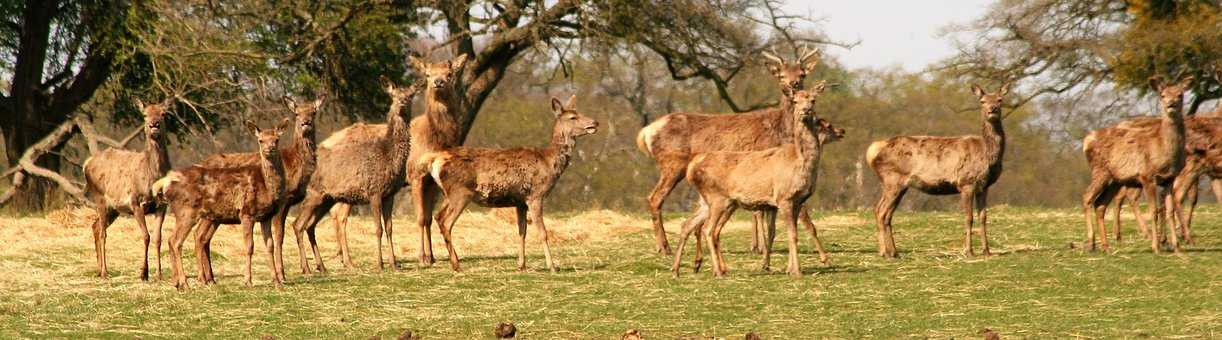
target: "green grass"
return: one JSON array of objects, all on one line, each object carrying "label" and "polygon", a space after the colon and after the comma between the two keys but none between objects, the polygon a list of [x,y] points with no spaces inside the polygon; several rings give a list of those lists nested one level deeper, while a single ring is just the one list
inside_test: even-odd
[{"label": "green grass", "polygon": [[[991,210],[990,238],[995,257],[964,258],[958,254],[962,240],[962,215],[952,212],[898,212],[895,227],[900,260],[878,258],[869,213],[847,212],[819,216],[820,234],[832,253],[832,265],[821,266],[805,231],[800,240],[804,278],[784,276],[785,245],[778,241],[773,273],[759,271],[761,257],[745,252],[749,235],[744,222],[736,219],[724,236],[730,277],[716,280],[707,269],[694,275],[685,260],[682,278],[671,278],[668,258],[654,254],[647,218],[602,212],[550,217],[548,225],[559,238],[552,249],[562,271],[552,275],[545,270],[536,228],[531,229],[527,246],[529,272],[516,272],[515,231],[487,213],[467,213],[454,233],[465,272],[453,273],[443,261],[430,268],[415,268],[416,234],[407,216],[396,220],[396,244],[403,271],[377,272],[370,221],[358,218],[350,229],[357,269],[345,269],[332,254],[336,249],[330,224],[321,225],[319,233],[331,274],[301,276],[292,236],[286,238],[285,260],[290,282],[281,290],[270,285],[263,245],[255,245],[255,287],[243,287],[239,232],[233,227],[222,228],[213,247],[219,286],[205,287],[194,281],[194,258],[183,259],[192,282],[188,292],[176,292],[167,281],[143,283],[137,279],[139,255],[134,224],[125,218],[111,228],[110,281],[97,280],[89,230],[76,221],[18,218],[0,219],[0,338],[160,337],[279,338],[342,338],[393,337],[408,328],[427,338],[490,338],[494,324],[511,320],[524,338],[616,338],[627,329],[640,329],[647,338],[739,338],[750,330],[769,338],[898,338],[902,337],[977,338],[984,327],[996,330],[1005,338],[1175,338],[1219,338],[1222,332],[1222,214],[1212,205],[1197,214],[1196,243],[1181,256],[1152,254],[1130,219],[1126,219],[1126,242],[1110,253],[1084,253],[1069,246],[1085,235],[1078,210],[1046,210],[1002,207]],[[668,221],[673,246],[682,215]],[[439,235],[435,233],[436,252],[446,252]]]}]

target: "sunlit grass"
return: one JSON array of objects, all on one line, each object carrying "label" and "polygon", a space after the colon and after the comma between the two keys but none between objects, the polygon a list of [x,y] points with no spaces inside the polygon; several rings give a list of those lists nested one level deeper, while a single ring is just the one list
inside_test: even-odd
[{"label": "sunlit grass", "polygon": [[[185,337],[254,338],[269,334],[280,338],[342,338],[393,337],[407,328],[427,338],[489,338],[496,322],[513,321],[524,338],[613,338],[633,327],[649,338],[703,337],[738,338],[750,330],[771,338],[841,337],[898,337],[975,338],[986,327],[1006,337],[1047,338],[1185,337],[1214,339],[1222,335],[1222,213],[1208,206],[1197,215],[1197,243],[1182,256],[1153,254],[1126,218],[1126,242],[1111,253],[1085,254],[1068,246],[1085,235],[1078,211],[1002,208],[991,209],[989,229],[994,258],[961,257],[962,223],[958,212],[897,213],[895,230],[900,260],[878,258],[869,212],[819,213],[820,234],[832,253],[832,265],[822,267],[805,231],[800,239],[804,278],[784,276],[785,244],[778,241],[771,274],[759,271],[761,257],[746,252],[749,233],[744,219],[734,221],[724,236],[731,276],[715,280],[707,270],[692,275],[688,259],[681,279],[670,278],[668,258],[653,254],[647,217],[603,211],[549,215],[548,225],[554,234],[553,252],[561,269],[557,274],[547,273],[536,228],[528,231],[528,272],[516,272],[517,230],[492,213],[468,212],[453,233],[465,272],[450,272],[439,233],[433,236],[439,263],[432,268],[416,268],[417,232],[408,215],[395,219],[396,252],[403,269],[397,272],[377,272],[372,226],[368,219],[355,219],[349,231],[357,269],[345,269],[335,255],[334,234],[328,221],[320,226],[319,234],[330,274],[301,276],[293,237],[286,237],[285,261],[290,283],[281,290],[270,285],[264,247],[255,245],[255,287],[242,286],[241,234],[231,225],[222,228],[213,244],[218,286],[206,287],[194,281],[194,258],[184,259],[192,288],[178,293],[167,281],[145,283],[138,281],[139,241],[133,221],[122,217],[110,230],[110,281],[97,280],[87,213],[63,210],[43,218],[0,218],[0,337]],[[675,215],[668,222],[673,246],[682,215]],[[163,266],[169,276],[168,251]]]}]

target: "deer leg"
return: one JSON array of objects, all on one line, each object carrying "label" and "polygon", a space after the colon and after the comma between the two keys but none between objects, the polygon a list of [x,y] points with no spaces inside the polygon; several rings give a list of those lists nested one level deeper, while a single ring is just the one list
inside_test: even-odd
[{"label": "deer leg", "polygon": [[1165,218],[1168,222],[1171,249],[1176,253],[1181,253],[1181,249],[1179,245],[1179,237],[1180,233],[1183,228],[1182,224],[1183,220],[1181,209],[1179,196],[1174,195],[1171,187],[1163,189],[1161,194],[1163,195],[1165,202],[1163,206],[1165,211]]},{"label": "deer leg", "polygon": [[384,222],[384,228],[385,238],[387,239],[389,254],[390,267],[393,271],[399,269],[395,252],[395,245],[393,239],[393,214],[395,202],[395,198],[394,195],[388,195],[383,197],[382,212],[382,218]]},{"label": "deer leg", "polygon": [[274,242],[274,235],[277,222],[279,213],[284,208],[283,206],[277,210],[276,214],[269,217],[259,222],[260,228],[260,233],[269,258],[268,266],[270,267],[272,274],[272,283],[279,287],[282,283],[276,260],[276,246]]},{"label": "deer leg", "polygon": [[903,186],[888,184],[884,184],[879,200],[876,206],[876,222],[878,229],[879,255],[885,258],[894,258],[898,256],[898,252],[895,248],[893,234],[891,227],[892,216],[907,188]]},{"label": "deer leg", "polygon": [[[1150,217],[1157,218],[1161,203],[1159,199],[1154,181],[1149,178],[1140,178],[1141,187],[1146,197],[1148,204],[1147,210]],[[1162,225],[1156,222],[1151,227],[1151,243],[1152,251],[1156,254],[1160,253],[1160,243],[1161,239]]]},{"label": "deer leg", "polygon": [[763,230],[765,234],[764,241],[763,263],[761,269],[762,271],[766,272],[770,271],[770,260],[772,249],[776,234],[776,220],[777,212],[774,208],[770,210],[753,212],[755,217],[764,219],[764,223]]},{"label": "deer leg", "polygon": [[417,222],[420,232],[420,247],[418,263],[421,267],[430,266],[435,262],[432,251],[431,242],[431,222],[432,214],[436,198],[436,193],[435,182],[426,179],[424,175],[416,174],[411,178],[412,182],[411,187],[413,199],[417,214]]},{"label": "deer leg", "polygon": [[131,199],[130,209],[132,209],[133,214],[133,218],[140,229],[141,233],[140,235],[143,246],[143,256],[140,277],[142,281],[148,281],[149,272],[148,259],[149,254],[148,254],[150,239],[148,228],[146,224],[143,204],[136,198]]},{"label": "deer leg", "polygon": [[162,263],[162,255],[161,251],[162,245],[162,237],[163,225],[167,209],[165,207],[161,207],[156,213],[154,219],[156,227],[153,238],[157,263],[157,267],[158,281],[162,280],[163,276]]},{"label": "deer leg", "polygon": [[98,266],[98,277],[103,278],[108,278],[108,269],[106,263],[105,245],[106,241],[106,235],[108,227],[113,221],[117,214],[113,209],[109,209],[103,204],[98,204],[96,210],[98,218],[93,225],[93,237],[95,244],[95,254]]},{"label": "deer leg", "polygon": [[526,237],[527,233],[528,209],[526,205],[519,205],[515,207],[519,237],[518,260],[518,271],[525,271],[526,267],[525,249]]},{"label": "deer leg", "polygon": [[1128,198],[1129,188],[1121,188],[1116,197],[1116,209],[1114,212],[1114,225],[1115,243],[1119,246],[1122,240],[1121,214],[1123,206]]},{"label": "deer leg", "polygon": [[1104,188],[1098,199],[1094,206],[1095,211],[1094,215],[1095,219],[1095,225],[1097,229],[1101,250],[1107,251],[1111,249],[1109,244],[1105,219],[1109,206],[1123,188],[1124,187],[1113,185]]},{"label": "deer leg", "polygon": [[987,199],[988,189],[986,188],[980,191],[976,196],[975,207],[980,216],[981,233],[982,253],[985,256],[992,256],[989,246],[987,234],[987,218],[988,214],[987,203]]},{"label": "deer leg", "polygon": [[1199,196],[1198,181],[1194,181],[1186,186],[1187,190],[1184,197],[1188,200],[1188,213],[1184,216],[1184,222],[1181,231],[1181,237],[1186,244],[1193,245],[1196,243],[1191,239],[1190,230],[1192,221],[1198,201]]},{"label": "deer leg", "polygon": [[1082,203],[1084,214],[1086,221],[1086,239],[1083,244],[1084,251],[1094,251],[1096,247],[1094,229],[1096,206],[1100,200],[1100,196],[1110,181],[1107,177],[1099,172],[1093,172],[1091,181],[1083,195]]},{"label": "deer leg", "polygon": [[[324,214],[329,211],[334,201],[327,200],[315,208],[311,218],[306,221],[309,222],[304,230],[311,249],[311,253],[317,262],[316,270],[320,273],[326,273],[325,261],[321,255],[321,250],[317,242],[316,231],[317,224],[320,222]],[[377,214],[374,218],[375,223],[378,221]],[[302,256],[306,256],[303,252]],[[372,210],[374,211],[376,215],[376,210]]]},{"label": "deer leg", "polygon": [[711,211],[715,212],[716,222],[708,230],[709,235],[707,236],[709,252],[713,255],[714,265],[714,273],[715,277],[724,277],[727,271],[727,267],[724,262],[724,256],[720,244],[720,234],[725,224],[733,213],[734,209],[723,206],[719,207],[713,207]]},{"label": "deer leg", "polygon": [[543,242],[544,253],[548,269],[553,273],[557,272],[550,252],[549,242],[550,234],[543,219],[543,208],[541,199],[536,199],[527,203],[531,218],[537,225],[540,232],[540,237]]},{"label": "deer leg", "polygon": [[825,265],[829,263],[829,257],[818,235],[816,226],[814,224],[805,205],[799,209],[799,220],[803,223],[804,227],[810,231],[813,241],[820,256],[820,261]]},{"label": "deer leg", "polygon": [[272,254],[272,262],[270,263],[273,267],[273,282],[278,286],[283,284],[286,280],[283,263],[283,240],[285,229],[285,225],[289,208],[286,204],[282,204],[276,213],[272,218],[270,228],[270,234],[267,226],[263,228],[264,239],[266,246]]},{"label": "deer leg", "polygon": [[340,256],[343,260],[345,267],[350,269],[355,267],[350,258],[348,247],[348,238],[346,226],[348,222],[348,218],[351,210],[351,206],[344,203],[337,203],[331,213],[332,220],[336,235],[338,245],[337,250],[337,256]]},{"label": "deer leg", "polygon": [[453,271],[458,272],[462,272],[459,262],[459,258],[453,245],[452,240],[452,232],[454,225],[468,203],[468,199],[464,193],[451,191],[447,197],[443,208],[445,220],[438,223],[439,228],[445,242],[451,266]]},{"label": "deer leg", "polygon": [[[709,207],[702,199],[699,207],[695,213],[685,221],[681,230],[680,236],[677,247],[674,252],[674,259],[672,263],[672,275],[677,278],[679,275],[679,269],[682,258],[682,253],[688,239],[693,232],[700,232],[701,227],[707,219],[709,215]],[[698,247],[701,240],[698,234],[696,243]],[[693,264],[698,272],[699,265],[698,262]]]},{"label": "deer leg", "polygon": [[245,262],[246,265],[244,274],[245,284],[248,287],[252,286],[253,282],[252,267],[253,262],[254,242],[253,238],[254,228],[254,217],[246,216],[241,217],[241,229],[243,234]]},{"label": "deer leg", "polygon": [[972,229],[974,221],[973,220],[975,209],[975,196],[976,192],[974,186],[965,186],[959,188],[961,201],[961,208],[965,213],[966,217],[964,226],[965,234],[963,253],[966,256],[974,256],[974,251],[972,247]]},{"label": "deer leg", "polygon": [[213,269],[213,263],[211,257],[211,242],[213,239],[215,234],[221,226],[221,224],[209,220],[211,224],[205,236],[204,247],[205,262],[206,264],[205,268],[206,270],[208,283],[213,284],[217,284]]},{"label": "deer leg", "polygon": [[798,258],[799,254],[798,249],[798,232],[796,219],[798,214],[797,210],[802,206],[797,205],[784,201],[778,209],[778,213],[780,217],[786,224],[788,236],[789,255],[786,272],[792,277],[800,277],[802,274],[800,270],[800,262]]},{"label": "deer leg", "polygon": [[325,200],[321,195],[317,195],[310,192],[306,196],[301,203],[296,217],[294,221],[293,230],[299,253],[300,266],[302,274],[310,274],[309,259],[305,247],[305,230],[313,227],[317,220],[326,211],[321,209]]},{"label": "deer leg", "polygon": [[760,239],[766,238],[761,235],[766,232],[761,228],[762,221],[764,218],[764,212],[760,211],[753,211],[752,213],[753,221],[751,231],[751,246],[750,250],[752,253],[761,254],[763,253],[763,248],[760,243]]},{"label": "deer leg", "polygon": [[171,263],[173,279],[175,287],[180,290],[187,288],[186,276],[183,269],[182,260],[182,246],[188,235],[198,220],[199,219],[191,214],[177,214],[175,229],[171,239],[171,244],[169,245],[171,256]]},{"label": "deer leg", "polygon": [[663,164],[659,167],[660,177],[658,181],[648,197],[648,202],[655,235],[655,251],[661,254],[670,255],[671,252],[663,224],[663,218],[661,210],[666,197],[671,193],[680,180],[684,177],[684,173],[686,166],[686,159],[681,162]]},{"label": "deer leg", "polygon": [[195,256],[197,261],[198,280],[203,284],[208,284],[211,280],[210,261],[209,256],[210,250],[207,246],[207,235],[210,229],[213,225],[213,221],[206,219],[202,219],[196,229],[196,239],[194,247]]}]

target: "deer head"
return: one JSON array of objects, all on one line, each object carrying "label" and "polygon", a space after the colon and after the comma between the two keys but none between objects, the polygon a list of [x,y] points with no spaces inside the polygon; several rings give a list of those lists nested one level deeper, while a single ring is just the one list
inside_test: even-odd
[{"label": "deer head", "polygon": [[803,88],[802,83],[805,77],[814,70],[818,63],[818,49],[807,51],[804,46],[796,63],[786,63],[783,59],[768,52],[763,52],[763,56],[767,59],[766,66],[771,74],[776,77],[783,92],[788,93]]},{"label": "deer head", "polygon": [[278,143],[280,135],[287,129],[291,122],[288,118],[284,118],[274,129],[268,130],[263,130],[251,121],[247,120],[245,124],[248,129],[256,138],[259,145],[259,150],[260,156],[264,159],[272,159],[278,154]]},{"label": "deer head", "polygon": [[169,97],[162,102],[146,106],[139,98],[132,98],[135,103],[144,116],[144,129],[146,137],[150,139],[156,139],[160,137],[163,131],[163,125],[165,114],[170,106],[174,103],[174,97]]},{"label": "deer head", "polygon": [[456,57],[452,60],[433,63],[426,62],[414,56],[409,56],[410,63],[413,69],[424,75],[428,88],[432,89],[437,88],[443,88],[452,82],[454,75],[458,74],[465,64],[469,56],[465,53]]},{"label": "deer head", "polygon": [[1003,117],[1001,113],[1005,95],[1007,94],[1010,83],[1006,82],[996,93],[989,93],[979,86],[975,84],[971,85],[971,90],[979,99],[981,112],[985,119],[989,121],[1000,121]]},{"label": "deer head", "polygon": [[822,144],[832,143],[842,139],[845,135],[845,129],[834,126],[828,121],[819,117],[816,121],[818,131],[819,141]]},{"label": "deer head", "polygon": [[1166,84],[1160,76],[1154,76],[1149,79],[1150,86],[1160,97],[1160,108],[1163,113],[1177,113],[1182,112],[1183,100],[1183,95],[1190,87],[1195,78],[1191,75],[1182,79],[1177,83],[1170,85]]},{"label": "deer head", "polygon": [[305,134],[313,132],[315,114],[322,106],[326,97],[325,92],[312,102],[302,103],[297,103],[292,97],[287,95],[283,97],[285,103],[293,112],[297,131],[301,134]]},{"label": "deer head", "polygon": [[[395,108],[400,108],[411,104],[411,102],[418,90],[418,86],[414,84],[407,87],[406,88],[397,86],[383,75],[381,79],[384,89],[391,98],[391,106]],[[389,111],[399,115],[400,117],[406,120],[407,110],[394,109]]]},{"label": "deer head", "polygon": [[560,100],[554,97],[551,100],[551,107],[556,120],[555,130],[567,136],[573,137],[577,137],[596,133],[598,126],[598,121],[583,115],[576,110],[576,96],[572,95],[566,103],[562,104]]},{"label": "deer head", "polygon": [[[792,98],[792,110],[795,118],[804,124],[815,122],[811,119],[816,114],[814,109],[816,100],[819,94],[825,90],[827,85],[826,80],[822,80],[809,90],[798,90],[793,93]],[[817,126],[809,126],[812,128],[817,128]]]}]

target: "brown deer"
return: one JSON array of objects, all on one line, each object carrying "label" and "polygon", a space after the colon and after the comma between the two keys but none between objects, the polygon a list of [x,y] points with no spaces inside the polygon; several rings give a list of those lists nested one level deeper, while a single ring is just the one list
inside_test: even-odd
[{"label": "brown deer", "polygon": [[516,207],[519,236],[518,268],[525,271],[525,241],[528,213],[530,220],[538,226],[548,268],[552,272],[556,271],[550,252],[548,239],[549,233],[543,220],[543,200],[568,165],[578,137],[596,133],[598,122],[577,112],[575,95],[562,105],[559,99],[552,98],[551,105],[555,119],[550,145],[544,149],[522,148],[500,149],[465,147],[457,147],[433,154],[430,163],[430,175],[446,197],[436,218],[448,252],[451,266],[454,271],[461,271],[458,257],[453,247],[451,235],[454,224],[468,203],[473,201],[482,206],[491,207]]},{"label": "brown deer", "polygon": [[[757,151],[715,151],[696,155],[686,170],[686,176],[700,194],[700,206],[696,214],[685,222],[671,271],[677,276],[682,251],[689,236],[709,221],[708,246],[713,258],[715,276],[723,278],[727,269],[720,247],[720,234],[725,224],[736,209],[740,207],[753,211],[760,210],[767,212],[769,230],[773,229],[777,214],[786,223],[789,239],[789,255],[787,271],[791,276],[801,276],[797,250],[797,214],[814,188],[814,173],[821,149],[814,131],[818,130],[814,109],[816,97],[825,89],[826,82],[822,81],[809,90],[797,90],[780,107],[788,115],[787,119],[793,133],[790,142],[773,148]],[[766,242],[763,268],[767,271],[770,258],[771,242]]]},{"label": "brown deer", "polygon": [[[305,195],[305,188],[316,167],[316,149],[314,123],[316,113],[320,109],[325,99],[324,95],[311,102],[298,103],[288,95],[284,97],[285,103],[294,114],[294,140],[292,144],[279,148],[279,154],[285,174],[284,205],[278,209],[273,220],[273,243],[282,244],[285,222],[289,208],[301,202]],[[196,165],[203,167],[254,167],[259,165],[260,156],[257,152],[241,153],[219,154],[205,158]],[[284,282],[282,247],[267,246],[276,250],[275,258],[277,271],[277,281]]]},{"label": "brown deer", "polygon": [[[1160,196],[1157,191],[1159,185],[1170,186],[1185,164],[1185,122],[1182,115],[1183,95],[1194,79],[1190,75],[1176,84],[1167,85],[1158,77],[1151,77],[1150,85],[1160,96],[1160,107],[1164,116],[1158,121],[1158,128],[1138,129],[1123,124],[1093,131],[1084,138],[1083,147],[1091,172],[1091,182],[1083,196],[1087,230],[1087,238],[1082,248],[1090,252],[1096,249],[1095,224],[1098,224],[1102,249],[1109,249],[1103,219],[1107,206],[1122,186],[1139,186],[1145,194],[1150,217],[1162,211]],[[1156,254],[1160,251],[1160,225],[1151,225],[1151,247]],[[1168,199],[1172,213],[1178,214],[1180,199],[1171,194]],[[1177,232],[1171,234],[1171,246],[1175,251],[1179,251]],[[1181,220],[1176,216],[1175,221]]]},{"label": "brown deer", "polygon": [[991,255],[987,237],[987,196],[989,187],[997,181],[1001,174],[1006,141],[1002,123],[1002,105],[1010,83],[1005,83],[997,93],[988,93],[976,84],[971,86],[972,91],[979,99],[983,125],[981,134],[950,137],[936,136],[901,136],[874,142],[868,147],[865,157],[866,161],[880,179],[882,192],[875,211],[878,234],[879,255],[891,258],[899,256],[895,246],[891,221],[895,210],[906,191],[910,188],[932,195],[960,194],[960,204],[966,216],[963,254],[970,256],[974,254],[971,240],[975,214],[979,212],[982,248],[983,255]]},{"label": "brown deer", "polygon": [[[659,179],[647,199],[653,224],[657,252],[670,255],[671,251],[663,225],[661,209],[665,199],[684,176],[685,169],[696,154],[714,151],[751,151],[767,149],[789,142],[792,134],[786,113],[778,106],[740,114],[713,114],[689,112],[680,112],[668,114],[647,125],[638,133],[636,141],[639,149],[658,163]],[[781,102],[789,101],[790,92],[802,89],[802,81],[818,65],[818,49],[803,52],[795,63],[787,63],[782,59],[766,53],[768,70],[777,79],[783,95]],[[803,208],[803,220],[809,220]]]},{"label": "brown deer", "polygon": [[273,130],[262,130],[248,120],[245,125],[258,140],[259,165],[255,166],[242,165],[219,167],[194,166],[170,172],[153,184],[153,192],[164,198],[169,205],[176,219],[176,224],[170,249],[171,253],[175,287],[182,289],[187,287],[186,276],[181,264],[182,254],[181,247],[191,229],[198,224],[197,237],[195,248],[201,280],[205,285],[216,282],[211,270],[210,243],[220,224],[240,224],[244,237],[246,263],[245,285],[252,285],[253,225],[255,221],[260,222],[264,243],[272,246],[267,249],[275,283],[279,284],[281,269],[276,268],[275,247],[280,246],[270,241],[272,219],[282,205],[285,192],[284,169],[278,147],[279,137],[291,122],[286,118]]},{"label": "brown deer", "polygon": [[417,215],[417,225],[420,230],[420,248],[418,261],[420,265],[431,265],[435,261],[432,249],[431,232],[432,214],[439,192],[437,185],[430,177],[431,154],[461,145],[463,137],[461,124],[452,110],[457,111],[462,105],[463,94],[457,92],[461,72],[468,58],[467,54],[462,54],[449,61],[428,63],[413,56],[409,58],[413,69],[424,75],[427,86],[426,93],[426,114],[413,119],[411,123],[412,151],[407,163],[408,183],[411,188],[412,199]]},{"label": "brown deer", "polygon": [[100,278],[109,277],[106,258],[106,237],[108,228],[120,212],[133,215],[142,232],[141,237],[144,244],[144,257],[140,276],[141,280],[147,281],[149,274],[148,258],[150,239],[144,214],[153,213],[156,229],[153,238],[157,260],[158,277],[161,278],[161,232],[165,214],[165,205],[155,200],[151,190],[151,184],[172,168],[167,152],[163,124],[166,110],[173,104],[173,98],[168,98],[164,102],[146,106],[139,100],[134,101],[144,117],[144,150],[140,152],[111,148],[90,157],[82,164],[86,185],[86,196],[93,204],[97,213],[97,219],[92,225],[96,259],[98,264]]},{"label": "brown deer", "polygon": [[397,261],[394,251],[392,214],[395,196],[404,184],[405,166],[410,146],[409,125],[411,102],[418,89],[415,85],[405,88],[397,87],[383,77],[384,86],[391,99],[386,128],[380,129],[361,124],[337,132],[319,145],[318,154],[318,164],[306,188],[306,192],[294,223],[294,230],[300,255],[302,273],[310,273],[309,263],[303,243],[303,232],[308,234],[310,246],[320,272],[326,271],[317,243],[315,229],[322,217],[338,202],[348,205],[369,204],[374,217],[375,232],[377,240],[379,268],[385,269],[382,242],[382,236],[386,238],[389,248],[390,269],[397,269]]},{"label": "brown deer", "polygon": [[[766,225],[768,220],[774,220],[774,218],[765,219],[763,213],[755,212],[753,218],[751,245],[753,253],[757,249],[759,249],[759,253],[763,254],[763,247],[759,241],[767,239],[771,243],[774,236],[774,231],[760,227]],[[821,148],[831,143],[841,140],[845,134],[844,128],[835,127],[829,122],[821,118],[816,121],[818,127],[816,133],[816,140]],[[799,220],[802,222],[804,227],[812,233],[812,238],[820,255],[822,263],[828,263],[828,256],[822,243],[818,236],[816,227],[808,216],[804,218],[800,216]],[[767,227],[774,229],[774,224]],[[805,211],[805,205],[802,209]]]}]

